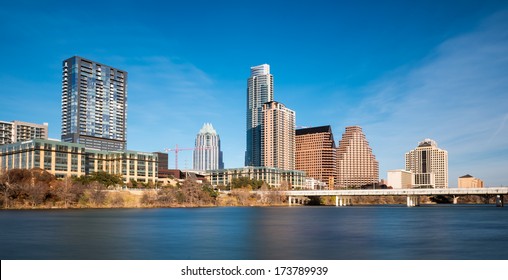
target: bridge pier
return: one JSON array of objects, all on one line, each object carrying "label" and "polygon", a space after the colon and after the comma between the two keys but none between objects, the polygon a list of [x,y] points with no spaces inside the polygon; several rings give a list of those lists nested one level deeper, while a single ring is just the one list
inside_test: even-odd
[{"label": "bridge pier", "polygon": [[413,207],[418,206],[420,205],[419,196],[415,195],[414,196],[410,195],[408,195],[407,198],[407,207]]},{"label": "bridge pier", "polygon": [[336,196],[336,206],[351,206],[352,204],[352,198],[349,196]]},{"label": "bridge pier", "polygon": [[291,206],[294,204],[298,204],[303,205],[305,201],[305,199],[304,198],[296,197],[289,196],[288,199],[288,205]]},{"label": "bridge pier", "polygon": [[458,202],[458,200],[459,196],[455,196],[454,194],[453,199],[453,204],[457,204]]},{"label": "bridge pier", "polygon": [[497,195],[496,198],[496,206],[499,207],[504,207],[503,195]]}]

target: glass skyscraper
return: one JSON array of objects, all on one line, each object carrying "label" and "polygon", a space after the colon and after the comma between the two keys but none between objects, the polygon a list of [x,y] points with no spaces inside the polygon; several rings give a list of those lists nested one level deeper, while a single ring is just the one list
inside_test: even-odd
[{"label": "glass skyscraper", "polygon": [[247,139],[246,143],[245,164],[247,166],[262,166],[261,150],[262,146],[261,140],[263,117],[262,111],[264,102],[265,103],[273,101],[273,77],[270,73],[270,67],[267,63],[262,65],[251,67],[251,75],[248,79],[247,92],[247,122],[246,129]]},{"label": "glass skyscraper", "polygon": [[96,62],[75,56],[63,61],[62,94],[62,141],[83,144],[87,147],[107,151],[126,150],[127,118],[127,72]]}]

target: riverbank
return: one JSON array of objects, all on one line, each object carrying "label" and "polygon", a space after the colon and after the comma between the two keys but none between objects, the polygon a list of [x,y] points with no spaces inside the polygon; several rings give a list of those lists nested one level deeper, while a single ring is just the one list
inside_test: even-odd
[{"label": "riverbank", "polygon": [[[82,196],[76,203],[65,203],[65,201],[47,201],[43,203],[35,205],[26,200],[22,202],[10,201],[7,208],[4,202],[1,209],[104,209],[127,208],[188,208],[211,207],[268,207],[279,206],[283,207],[288,206],[287,197],[274,192],[272,196],[262,197],[250,194],[248,190],[239,189],[227,194],[219,194],[212,200],[205,202],[200,200],[185,202],[165,199],[163,193],[159,190],[114,190],[102,191],[101,194],[95,194],[95,199],[91,199],[90,194]],[[367,197],[364,197],[352,197],[352,204],[357,206],[362,205],[406,205],[406,197],[398,196]],[[453,198],[444,196],[436,197],[420,196],[420,205],[445,204],[449,204],[453,203]],[[494,199],[487,200],[483,197],[472,195],[459,197],[458,204],[491,204],[495,203]],[[316,197],[307,200],[305,204],[298,206],[312,205],[335,206],[335,197]],[[97,196],[102,197],[97,200]]]}]

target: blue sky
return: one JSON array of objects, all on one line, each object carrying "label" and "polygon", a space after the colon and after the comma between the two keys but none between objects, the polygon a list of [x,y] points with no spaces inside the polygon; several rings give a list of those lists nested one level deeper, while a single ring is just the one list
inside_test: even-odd
[{"label": "blue sky", "polygon": [[[425,138],[432,138],[449,153],[449,186],[457,186],[457,177],[468,173],[483,179],[488,186],[508,185],[508,3],[504,1],[222,1],[148,1],[3,1],[0,5],[0,93],[1,103],[0,120],[19,120],[38,123],[49,122],[50,138],[60,138],[61,120],[61,64],[64,59],[77,55],[128,71],[128,149],[143,151],[161,151],[169,146],[192,147],[197,133],[204,122],[211,122],[221,137],[226,168],[243,166],[245,145],[246,83],[251,66],[268,63],[274,76],[274,99],[296,111],[298,126],[331,125],[337,144],[346,126],[361,125],[380,164],[380,178],[386,178],[386,170],[404,168],[404,154]],[[179,168],[192,167],[192,152],[183,150],[179,155]],[[174,155],[170,153],[170,167],[174,167]]]}]

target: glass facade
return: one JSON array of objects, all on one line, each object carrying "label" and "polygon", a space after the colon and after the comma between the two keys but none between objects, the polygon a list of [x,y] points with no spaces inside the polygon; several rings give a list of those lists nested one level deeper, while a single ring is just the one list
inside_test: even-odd
[{"label": "glass facade", "polygon": [[62,91],[62,141],[83,144],[87,147],[109,151],[126,150],[127,91],[127,72],[76,56],[63,61]]}]

